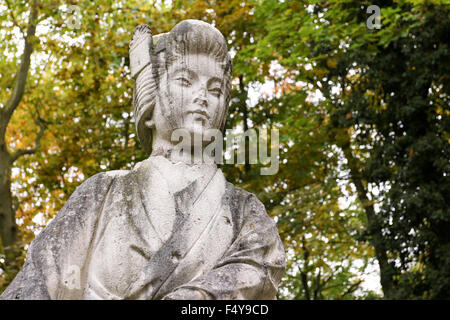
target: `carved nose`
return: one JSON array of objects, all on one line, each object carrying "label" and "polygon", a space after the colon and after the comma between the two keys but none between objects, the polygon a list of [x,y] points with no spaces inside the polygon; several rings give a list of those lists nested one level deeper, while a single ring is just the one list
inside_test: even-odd
[{"label": "carved nose", "polygon": [[196,103],[204,107],[207,107],[208,105],[208,101],[206,95],[206,89],[205,87],[201,87],[199,91],[198,91],[196,96],[194,100],[194,103]]}]

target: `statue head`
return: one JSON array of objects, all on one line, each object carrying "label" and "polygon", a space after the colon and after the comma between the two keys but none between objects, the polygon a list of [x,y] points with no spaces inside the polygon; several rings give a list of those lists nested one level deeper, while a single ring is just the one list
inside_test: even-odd
[{"label": "statue head", "polygon": [[136,80],[133,97],[135,118],[138,137],[147,152],[151,153],[153,140],[168,140],[174,129],[185,129],[194,134],[209,129],[224,129],[231,92],[232,66],[228,52],[226,40],[216,28],[206,22],[195,20],[184,20],[176,25],[170,32],[153,37],[149,27],[145,25],[138,26],[133,35],[130,45],[130,62],[132,77]]}]

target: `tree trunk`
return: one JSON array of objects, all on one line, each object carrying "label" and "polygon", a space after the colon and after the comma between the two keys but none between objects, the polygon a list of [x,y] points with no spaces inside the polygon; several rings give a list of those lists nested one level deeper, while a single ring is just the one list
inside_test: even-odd
[{"label": "tree trunk", "polygon": [[364,208],[368,222],[368,230],[370,237],[369,241],[374,248],[376,257],[379,264],[380,272],[380,281],[384,295],[387,298],[391,297],[394,284],[394,280],[395,270],[391,264],[389,263],[380,225],[376,218],[376,215],[373,204],[368,200],[366,188],[364,186],[362,177],[358,168],[357,161],[354,157],[350,145],[350,138],[346,132],[347,141],[340,146],[347,160],[350,171],[351,180],[356,187],[358,198]]},{"label": "tree trunk", "polygon": [[33,153],[39,148],[40,140],[43,134],[44,125],[39,121],[40,131],[36,140],[35,148],[29,149],[18,150],[12,154],[8,152],[6,142],[6,131],[11,117],[21,101],[25,91],[35,36],[38,13],[39,0],[34,0],[31,5],[29,21],[26,34],[24,34],[24,49],[19,68],[16,74],[14,87],[12,93],[5,106],[0,111],[0,231],[1,241],[5,255],[5,270],[11,279],[15,274],[14,270],[17,271],[16,260],[17,256],[20,252],[16,246],[18,238],[18,228],[15,219],[15,212],[12,205],[11,182],[11,169],[13,162],[23,155]]},{"label": "tree trunk", "polygon": [[3,247],[6,258],[6,265],[9,265],[15,258],[14,251],[12,247],[16,242],[18,230],[15,220],[15,213],[12,207],[11,182],[11,166],[9,154],[4,150],[0,150],[0,234]]}]

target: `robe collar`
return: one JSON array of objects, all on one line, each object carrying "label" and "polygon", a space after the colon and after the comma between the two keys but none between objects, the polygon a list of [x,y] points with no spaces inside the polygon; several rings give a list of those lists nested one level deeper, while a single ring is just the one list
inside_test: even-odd
[{"label": "robe collar", "polygon": [[148,261],[140,277],[128,290],[127,297],[133,299],[141,298],[148,299],[160,298],[163,293],[158,292],[167,279],[196,243],[204,234],[216,216],[222,211],[223,201],[226,185],[226,181],[221,170],[216,168],[209,176],[187,181],[186,186],[180,190],[169,184],[167,177],[174,174],[170,172],[171,166],[166,163],[167,159],[154,159],[150,157],[135,168],[134,176],[141,189],[141,197],[145,213],[149,220],[151,225],[161,242],[160,248]]}]

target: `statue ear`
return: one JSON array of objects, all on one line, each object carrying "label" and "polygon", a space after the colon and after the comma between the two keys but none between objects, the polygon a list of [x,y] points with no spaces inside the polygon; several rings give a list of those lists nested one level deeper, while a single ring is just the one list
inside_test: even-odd
[{"label": "statue ear", "polygon": [[144,122],[145,127],[152,129],[155,127],[155,123],[153,119],[149,119],[145,121]]},{"label": "statue ear", "polygon": [[130,42],[129,56],[130,60],[130,66],[131,74],[132,78],[136,79],[140,72],[147,66],[151,63],[152,39],[152,33],[150,27],[147,25],[140,25],[136,27]]}]

